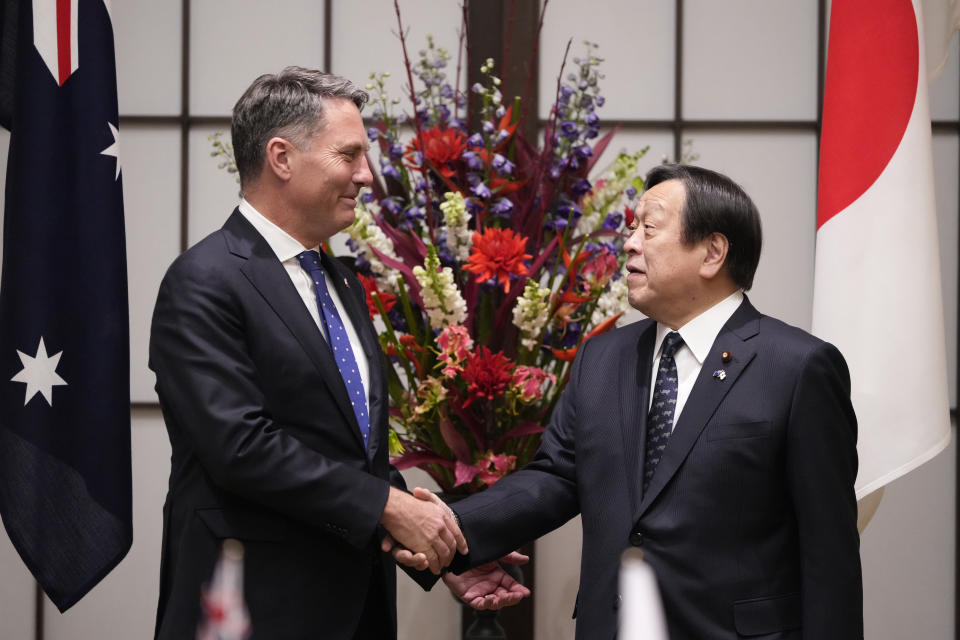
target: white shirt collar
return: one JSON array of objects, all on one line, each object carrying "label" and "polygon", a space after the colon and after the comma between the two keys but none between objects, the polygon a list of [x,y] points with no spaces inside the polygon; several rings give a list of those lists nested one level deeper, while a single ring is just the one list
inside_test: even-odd
[{"label": "white shirt collar", "polygon": [[[743,301],[744,297],[742,291],[738,290],[694,318],[677,330],[680,334],[684,342],[701,366],[713,345],[719,332]],[[662,344],[667,334],[674,330],[668,326],[657,322],[657,333],[654,348],[655,357],[659,357]]]},{"label": "white shirt collar", "polygon": [[[238,208],[241,213],[254,227],[266,241],[281,262],[292,259],[302,252],[307,249],[281,228],[257,211],[245,198],[241,197]],[[308,249],[318,250],[316,246]]]}]

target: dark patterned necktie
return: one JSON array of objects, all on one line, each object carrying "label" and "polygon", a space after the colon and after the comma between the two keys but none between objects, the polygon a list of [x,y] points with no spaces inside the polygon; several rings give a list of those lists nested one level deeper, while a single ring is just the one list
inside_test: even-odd
[{"label": "dark patterned necktie", "polygon": [[313,280],[320,320],[349,395],[350,400],[359,425],[365,448],[369,446],[369,434],[370,428],[365,391],[354,354],[343,322],[329,292],[325,279],[325,275],[318,252],[310,250],[296,255],[302,267],[308,272]]},{"label": "dark patterned necktie", "polygon": [[653,399],[648,414],[646,428],[645,461],[643,484],[643,492],[646,492],[672,431],[678,391],[678,377],[674,354],[683,343],[682,337],[676,332],[670,332],[664,339],[659,366],[653,391]]}]

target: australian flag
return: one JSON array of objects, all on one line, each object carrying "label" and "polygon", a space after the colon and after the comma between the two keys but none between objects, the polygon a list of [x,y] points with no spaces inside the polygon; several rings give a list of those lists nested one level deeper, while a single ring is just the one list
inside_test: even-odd
[{"label": "australian flag", "polygon": [[109,8],[103,0],[0,0],[0,123],[11,132],[6,181],[0,302],[0,515],[9,538],[43,589],[62,612],[77,602],[124,558],[132,542],[128,311],[121,170],[118,152],[118,114],[113,35]]}]

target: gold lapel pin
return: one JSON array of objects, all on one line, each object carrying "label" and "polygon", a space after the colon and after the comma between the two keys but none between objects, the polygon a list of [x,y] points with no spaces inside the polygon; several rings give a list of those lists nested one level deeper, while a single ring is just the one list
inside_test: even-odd
[{"label": "gold lapel pin", "polygon": [[725,380],[726,376],[727,375],[725,370],[723,369],[718,369],[713,373],[713,377],[721,381]]}]

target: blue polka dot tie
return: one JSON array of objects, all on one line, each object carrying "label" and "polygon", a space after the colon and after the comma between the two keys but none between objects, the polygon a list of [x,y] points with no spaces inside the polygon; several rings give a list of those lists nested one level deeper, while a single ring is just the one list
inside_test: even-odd
[{"label": "blue polka dot tie", "polygon": [[343,321],[338,312],[327,287],[325,275],[318,252],[310,250],[296,255],[302,268],[309,273],[313,281],[321,324],[334,355],[350,398],[351,403],[358,422],[365,447],[369,447],[369,433],[370,429],[365,390]]},{"label": "blue polka dot tie", "polygon": [[676,332],[669,332],[665,338],[662,346],[661,355],[653,392],[653,399],[648,413],[646,429],[645,462],[643,482],[643,490],[645,494],[670,436],[672,432],[678,389],[678,375],[674,355],[683,343],[682,337]]}]

